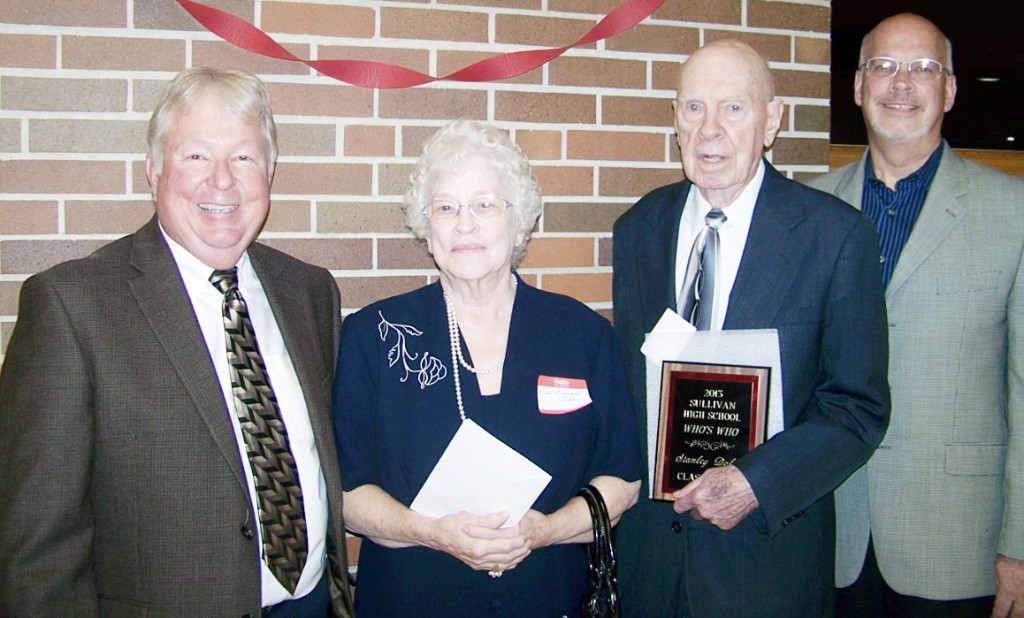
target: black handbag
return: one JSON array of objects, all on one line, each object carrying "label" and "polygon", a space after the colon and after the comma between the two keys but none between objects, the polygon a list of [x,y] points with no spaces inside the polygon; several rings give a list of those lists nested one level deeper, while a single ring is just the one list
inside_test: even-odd
[{"label": "black handbag", "polygon": [[579,490],[578,495],[584,498],[588,505],[593,523],[594,541],[587,546],[589,560],[588,569],[588,588],[582,600],[580,611],[581,618],[618,618],[621,614],[621,608],[617,580],[617,566],[611,538],[611,525],[604,500],[597,488],[592,485],[588,485]]}]

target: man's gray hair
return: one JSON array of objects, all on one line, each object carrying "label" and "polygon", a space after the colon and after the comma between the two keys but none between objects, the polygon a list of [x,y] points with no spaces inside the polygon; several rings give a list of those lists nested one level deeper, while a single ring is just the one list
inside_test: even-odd
[{"label": "man's gray hair", "polygon": [[263,82],[253,74],[244,71],[206,67],[194,67],[182,71],[170,82],[149,121],[147,140],[155,174],[158,178],[162,172],[164,140],[176,114],[181,108],[188,109],[206,96],[214,96],[239,118],[259,122],[267,147],[268,174],[272,178],[277,156],[276,131],[268,92]]}]

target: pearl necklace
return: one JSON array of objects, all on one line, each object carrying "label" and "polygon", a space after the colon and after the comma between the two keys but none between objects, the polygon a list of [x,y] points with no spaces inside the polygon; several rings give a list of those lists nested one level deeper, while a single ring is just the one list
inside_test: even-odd
[{"label": "pearl necklace", "polygon": [[[494,373],[500,370],[506,360],[502,358],[496,365],[486,369],[478,369],[468,364],[465,360],[461,350],[459,331],[453,305],[448,296],[444,291],[443,296],[445,302],[452,356],[452,364],[454,383],[459,414],[462,421],[466,420],[461,389],[460,373],[456,361],[469,371],[478,375],[484,375]],[[514,290],[518,284],[518,280],[513,276]]]}]

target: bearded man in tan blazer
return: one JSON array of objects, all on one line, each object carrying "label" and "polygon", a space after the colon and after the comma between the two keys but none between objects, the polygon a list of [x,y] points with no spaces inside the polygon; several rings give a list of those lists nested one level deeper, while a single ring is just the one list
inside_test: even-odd
[{"label": "bearded man in tan blazer", "polygon": [[870,461],[836,491],[837,529],[836,578],[839,616],[1024,616],[1024,181],[960,158],[941,137],[943,115],[952,108],[957,90],[950,43],[932,23],[914,14],[901,14],[882,21],[863,41],[854,97],[867,123],[869,147],[863,159],[812,181],[811,185],[830,192],[863,210],[875,221],[881,242],[889,326],[892,413],[887,434]]},{"label": "bearded man in tan blazer", "polygon": [[[157,215],[134,234],[108,244],[89,257],[60,264],[24,282],[18,317],[0,378],[0,432],[5,460],[0,488],[0,611],[16,616],[296,616],[350,616],[341,488],[331,423],[331,391],[340,324],[339,293],[330,273],[253,242],[267,218],[276,152],[275,130],[266,88],[255,76],[239,71],[188,68],[172,81],[151,119],[146,167]],[[298,518],[304,542],[283,563],[269,557],[263,487],[254,478],[256,466],[239,392],[237,356],[229,367],[225,318],[228,292],[210,285],[218,273],[234,273],[256,340],[256,361],[279,420],[285,427],[287,448],[276,455],[292,460],[289,478],[301,485]]]}]

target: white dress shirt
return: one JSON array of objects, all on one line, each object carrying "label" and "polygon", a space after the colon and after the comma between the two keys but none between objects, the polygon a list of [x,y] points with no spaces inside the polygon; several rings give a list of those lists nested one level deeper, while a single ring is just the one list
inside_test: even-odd
[{"label": "white dress shirt", "polygon": [[[246,252],[237,264],[239,289],[246,303],[262,357],[271,380],[296,464],[302,490],[307,531],[308,556],[294,595],[284,588],[269,569],[265,560],[261,559],[262,603],[265,607],[305,595],[312,591],[323,575],[326,563],[326,539],[328,512],[326,489],[304,395],[289,354],[263,288]],[[228,367],[222,309],[224,295],[208,281],[213,270],[171,239],[161,227],[161,231],[175,260],[191,302],[221,386],[225,402],[225,411],[233,427],[254,513],[260,513],[254,498],[256,492],[246,446],[235,409]],[[262,531],[256,520],[253,525],[256,535],[255,540],[263,558]]]},{"label": "white dress shirt", "polygon": [[[726,220],[718,229],[719,243],[718,266],[715,273],[714,298],[710,330],[721,330],[725,320],[732,288],[740,265],[757,199],[765,175],[765,164],[761,161],[754,176],[733,203],[723,208]],[[705,226],[705,217],[712,208],[695,184],[689,192],[681,216],[676,254],[675,275],[675,286],[677,299],[682,287],[691,250],[696,237]]]}]

